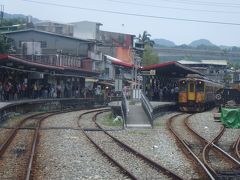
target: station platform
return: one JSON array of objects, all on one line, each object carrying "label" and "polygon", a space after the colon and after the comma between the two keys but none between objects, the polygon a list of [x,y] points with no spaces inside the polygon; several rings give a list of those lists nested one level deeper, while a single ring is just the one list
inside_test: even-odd
[{"label": "station platform", "polygon": [[49,98],[47,99],[28,99],[24,100],[12,101],[0,102],[0,110],[8,107],[19,105],[24,104],[39,103],[50,101],[57,101],[67,99],[77,99],[75,98],[55,98],[53,99]]},{"label": "station platform", "polygon": [[[149,119],[144,110],[142,106],[140,101],[128,101],[129,107],[129,111],[127,116],[126,125],[127,128],[151,128],[151,125]],[[150,101],[151,106],[152,104],[153,109],[159,109],[163,111],[166,111],[172,107],[176,106],[176,102],[162,102]],[[114,109],[119,109],[121,105],[121,101],[115,101],[109,103],[109,106]]]}]

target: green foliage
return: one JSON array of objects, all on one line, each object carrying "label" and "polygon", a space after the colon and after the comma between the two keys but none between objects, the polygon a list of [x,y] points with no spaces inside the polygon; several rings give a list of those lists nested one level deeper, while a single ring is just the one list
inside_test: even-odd
[{"label": "green foliage", "polygon": [[140,33],[138,39],[141,40],[139,41],[144,43],[144,45],[150,45],[152,48],[154,44],[155,44],[153,40],[150,39],[151,35],[146,31],[144,31],[142,35]]},{"label": "green foliage", "polygon": [[227,85],[229,85],[229,84],[232,79],[232,78],[230,74],[225,74],[223,78],[224,83]]},{"label": "green foliage", "polygon": [[16,19],[3,19],[1,25],[0,23],[0,27],[5,26],[10,26],[20,24],[26,24],[26,19],[18,18],[14,18]]},{"label": "green foliage", "polygon": [[150,45],[146,45],[144,49],[144,52],[142,61],[142,65],[145,66],[151,65],[154,64],[158,64],[159,62],[159,58],[156,52],[154,52],[152,47]]},{"label": "green foliage", "polygon": [[0,52],[1,54],[8,53],[10,46],[7,42],[6,37],[4,35],[0,34]]},{"label": "green foliage", "polygon": [[123,125],[123,122],[121,121],[113,121],[113,117],[111,112],[110,114],[109,114],[105,116],[103,121],[102,124],[106,126],[118,126],[116,127],[121,126]]},{"label": "green foliage", "polygon": [[240,69],[240,62],[236,61],[229,61],[227,62],[227,66],[230,70],[230,68],[234,68],[234,70],[236,70]]}]

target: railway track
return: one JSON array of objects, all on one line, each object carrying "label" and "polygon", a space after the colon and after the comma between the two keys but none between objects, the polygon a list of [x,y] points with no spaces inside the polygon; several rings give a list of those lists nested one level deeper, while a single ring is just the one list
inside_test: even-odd
[{"label": "railway track", "polygon": [[[191,137],[185,138],[187,137],[181,137],[179,131],[178,134],[172,125],[172,123],[173,119],[180,115],[176,115],[178,116],[173,117],[170,119],[168,124],[169,128],[174,134],[177,138],[192,155],[201,167],[204,172],[205,172],[205,176],[208,176],[208,178],[213,179],[230,178],[235,177],[239,175],[239,161],[235,159],[230,155],[222,149],[215,144],[221,137],[224,132],[224,128],[223,128],[212,142],[209,142],[201,136],[193,129],[190,127],[189,118],[191,115],[187,116],[182,122],[184,122],[185,127],[184,129],[188,131],[196,138],[197,138],[200,143],[196,145],[195,143],[191,144],[185,139],[189,139]],[[211,163],[218,163],[216,167],[218,168],[218,171],[214,170],[210,164],[209,158],[209,154],[210,150],[213,150],[214,154],[211,154],[212,159]],[[219,162],[220,162],[224,161],[229,164],[224,164],[223,170],[224,169],[227,171],[220,170]],[[231,167],[236,167],[236,171],[231,169],[233,168]],[[197,152],[195,151],[196,147],[198,147],[199,148]],[[233,164],[236,166],[231,166]],[[222,163],[221,166],[223,166]]]},{"label": "railway track", "polygon": [[83,120],[83,116],[93,112],[94,111],[83,113],[79,118],[78,125],[89,140],[114,164],[119,167],[120,171],[124,173],[124,174],[132,179],[183,179],[174,173],[170,170],[164,167],[150,159],[121,141],[117,139],[111,135],[99,125],[96,121],[96,117],[100,114],[106,112],[106,111],[97,111],[93,117],[92,116],[92,121],[91,128],[98,130],[96,131],[85,131],[83,126],[80,122]]},{"label": "railway track", "polygon": [[[222,126],[221,130],[219,132],[216,136],[212,141],[209,141],[204,138],[199,134],[192,128],[191,127],[189,122],[189,118],[188,118],[186,119],[185,120],[185,124],[190,131],[197,137],[202,141],[205,142],[205,146],[202,154],[204,163],[212,173],[213,174],[215,178],[220,179],[229,178],[233,178],[239,176],[240,179],[240,162],[232,156],[222,148],[216,145],[218,141],[223,135],[226,129]],[[209,154],[211,150],[216,153]],[[213,164],[215,164],[215,168],[214,169]],[[210,160],[210,156],[211,158],[213,160]]]},{"label": "railway track", "polygon": [[[36,148],[36,146],[38,138],[39,129],[41,121],[45,119],[50,116],[54,115],[54,113],[41,113],[33,115],[32,115],[25,118],[21,120],[17,126],[13,129],[11,131],[5,139],[5,140],[2,144],[0,150],[0,166],[3,171],[5,167],[6,168],[10,168],[12,173],[8,174],[6,178],[15,179],[29,179],[32,165],[33,158]],[[35,128],[27,129],[23,130],[22,127],[30,125],[26,122],[33,120],[37,120],[37,125]]]},{"label": "railway track", "polygon": [[[192,139],[192,138],[189,131],[187,134],[188,138],[184,137],[183,138],[183,133],[188,131],[187,130],[186,126],[184,126],[184,121],[177,119],[180,117],[184,115],[185,114],[178,114],[169,118],[167,125],[169,129],[175,137],[177,141],[181,144],[181,148],[186,155],[188,157],[194,161],[193,165],[200,176],[199,179],[215,179],[212,175],[211,173],[202,161],[201,152],[202,151],[199,149],[203,149],[204,148],[204,144],[198,139]],[[185,139],[189,139],[193,140],[192,143],[189,142]],[[183,120],[185,118],[184,116]],[[189,114],[188,117],[190,116]]]},{"label": "railway track", "polygon": [[[33,163],[35,154],[39,140],[40,130],[59,129],[67,129],[80,131],[80,128],[64,127],[61,128],[57,127],[41,128],[41,123],[49,117],[55,115],[69,112],[76,111],[76,110],[55,111],[46,113],[40,113],[28,116],[20,120],[16,123],[15,127],[11,127],[1,128],[4,132],[8,132],[1,137],[0,156],[0,177],[7,179],[23,179],[27,180],[32,178],[31,173],[34,165]],[[5,173],[4,169],[8,169],[7,174]]]},{"label": "railway track", "polygon": [[232,157],[233,155],[236,159],[240,160],[240,135],[237,139],[232,145],[230,149],[232,153]]}]

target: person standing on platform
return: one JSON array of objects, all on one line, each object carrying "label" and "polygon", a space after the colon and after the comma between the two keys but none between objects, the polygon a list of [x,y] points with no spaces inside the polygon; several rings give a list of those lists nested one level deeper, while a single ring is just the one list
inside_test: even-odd
[{"label": "person standing on platform", "polygon": [[61,96],[61,85],[59,83],[57,86],[57,98],[60,98]]},{"label": "person standing on platform", "polygon": [[3,101],[3,85],[1,81],[0,82],[0,101]]}]

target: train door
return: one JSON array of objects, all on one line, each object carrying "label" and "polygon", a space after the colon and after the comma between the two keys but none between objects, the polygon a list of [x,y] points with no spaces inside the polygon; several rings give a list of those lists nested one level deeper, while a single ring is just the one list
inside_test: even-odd
[{"label": "train door", "polygon": [[188,101],[195,101],[195,82],[193,81],[189,81],[188,86]]}]

